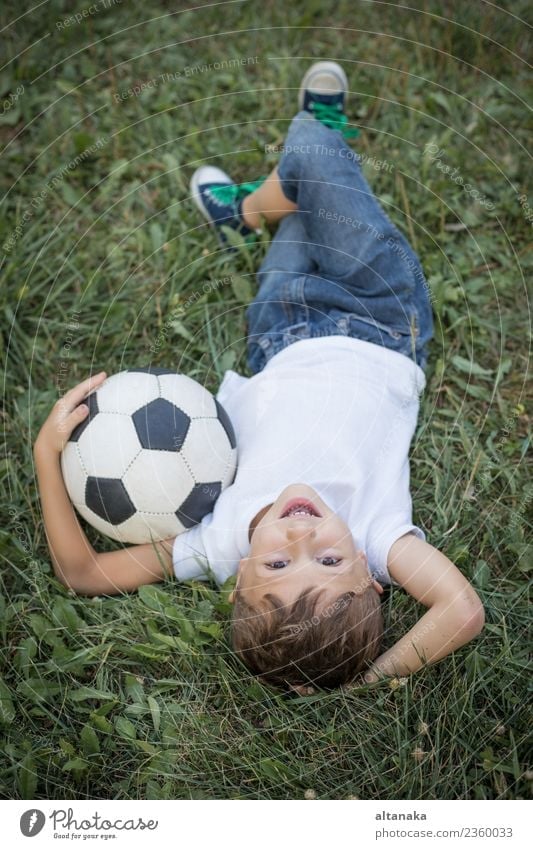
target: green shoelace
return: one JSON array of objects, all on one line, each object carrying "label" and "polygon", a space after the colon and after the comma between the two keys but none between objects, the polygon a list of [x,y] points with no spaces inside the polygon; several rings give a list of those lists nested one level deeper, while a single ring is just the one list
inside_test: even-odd
[{"label": "green shoelace", "polygon": [[232,184],[213,186],[210,190],[211,193],[220,203],[228,205],[237,201],[259,188],[267,177],[262,177],[255,181],[238,184]]},{"label": "green shoelace", "polygon": [[339,110],[338,106],[316,102],[311,102],[310,107],[315,118],[331,129],[340,131],[345,139],[354,138],[358,137],[360,133],[358,129],[347,127],[348,121],[347,117],[343,112]]}]

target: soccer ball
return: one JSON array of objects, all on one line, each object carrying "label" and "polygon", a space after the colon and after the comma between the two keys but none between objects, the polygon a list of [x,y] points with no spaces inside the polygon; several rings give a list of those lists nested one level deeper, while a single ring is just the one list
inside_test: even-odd
[{"label": "soccer ball", "polygon": [[193,379],[166,369],[148,367],[128,370],[110,377],[85,400],[90,410],[83,422],[74,429],[61,455],[61,467],[67,491],[76,509],[89,524],[113,539],[131,543],[142,543],[174,537],[196,524],[212,510],[219,495],[234,480],[237,458],[235,434],[227,413],[213,395]]}]

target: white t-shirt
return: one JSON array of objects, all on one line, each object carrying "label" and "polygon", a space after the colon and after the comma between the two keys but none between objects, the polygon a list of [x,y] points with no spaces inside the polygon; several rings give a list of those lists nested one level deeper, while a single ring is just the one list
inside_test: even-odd
[{"label": "white t-shirt", "polygon": [[424,540],[424,533],[412,524],[408,453],[417,420],[420,393],[426,384],[422,369],[404,355],[371,343],[344,336],[327,336],[296,341],[274,356],[261,372],[248,379],[230,370],[225,373],[217,397],[229,415],[237,437],[238,465],[235,480],[218,498],[214,510],[197,525],[177,537],[173,547],[174,572],[179,580],[206,578],[211,573],[220,584],[236,572],[239,560],[251,550],[248,537],[250,522],[262,508],[274,501],[286,486],[301,482],[314,488],[325,503],[346,522],[357,545],[367,553],[370,573],[381,583],[391,583],[387,567],[388,550],[399,537],[411,531]]}]

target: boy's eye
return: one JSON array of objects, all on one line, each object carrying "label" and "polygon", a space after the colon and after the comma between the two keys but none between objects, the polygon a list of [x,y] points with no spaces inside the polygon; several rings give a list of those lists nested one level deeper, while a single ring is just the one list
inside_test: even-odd
[{"label": "boy's eye", "polygon": [[[328,555],[318,558],[318,562],[325,566],[334,567],[340,564],[343,558],[337,558],[337,557]],[[289,561],[280,560],[276,560],[278,561],[269,562],[265,564],[268,568],[275,569],[282,569],[286,567]]]},{"label": "boy's eye", "polygon": [[287,561],[279,560],[278,561],[274,561],[269,563],[264,564],[268,567],[274,569],[281,569],[286,567],[287,563]]},{"label": "boy's eye", "polygon": [[340,565],[341,559],[333,556],[325,556],[319,559],[322,565],[329,566],[335,566]]}]

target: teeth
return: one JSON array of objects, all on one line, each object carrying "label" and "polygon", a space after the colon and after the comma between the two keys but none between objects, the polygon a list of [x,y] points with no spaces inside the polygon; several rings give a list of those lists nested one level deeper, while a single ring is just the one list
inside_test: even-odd
[{"label": "teeth", "polygon": [[285,516],[312,516],[314,515],[313,511],[309,508],[305,507],[296,507],[288,512]]}]

